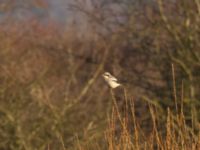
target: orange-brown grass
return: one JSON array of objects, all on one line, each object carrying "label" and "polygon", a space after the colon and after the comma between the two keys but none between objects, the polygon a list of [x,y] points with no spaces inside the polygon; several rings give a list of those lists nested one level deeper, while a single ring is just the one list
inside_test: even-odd
[{"label": "orange-brown grass", "polygon": [[[139,117],[136,116],[135,105],[138,102],[131,99],[129,100],[125,95],[126,109],[125,115],[119,112],[119,107],[121,106],[117,106],[116,100],[114,96],[112,96],[114,103],[113,111],[109,120],[109,125],[105,135],[106,135],[106,139],[108,147],[106,148],[109,150],[153,150],[157,149],[162,150],[200,150],[200,122],[196,121],[199,119],[191,112],[189,122],[184,113],[184,105],[183,103],[184,99],[183,86],[182,88],[180,102],[180,107],[178,104],[178,99],[176,95],[176,83],[174,67],[172,64],[173,91],[174,93],[174,100],[175,110],[168,107],[164,110],[160,111],[154,103],[147,102],[148,108],[145,112],[151,115],[150,116],[151,120],[149,122],[149,126],[145,128],[150,128],[147,133],[141,125],[139,121]],[[120,125],[120,130],[115,126]],[[146,103],[144,100],[144,105]],[[193,112],[193,110],[190,111]]]},{"label": "orange-brown grass", "polygon": [[[138,101],[130,100],[126,100],[126,112],[120,112],[120,106],[117,105],[116,100],[114,96],[112,96],[113,102],[113,108],[110,116],[108,120],[108,127],[105,133],[105,140],[106,146],[96,144],[96,149],[119,150],[179,150],[200,150],[200,123],[195,123],[199,126],[194,126],[189,123],[185,116],[183,112],[184,107],[182,102],[180,108],[180,112],[167,108],[164,112],[160,112],[155,105],[148,103],[148,110],[145,111],[150,115],[151,119],[147,128],[151,128],[148,133],[141,125],[135,111],[135,103]],[[78,143],[78,149],[83,150],[87,149],[91,149],[89,144],[86,149],[86,147],[82,146]],[[164,115],[163,118],[159,116]],[[191,119],[190,122],[194,122]]]},{"label": "orange-brown grass", "polygon": [[[151,105],[149,105],[149,112],[151,115],[151,122],[148,123],[153,125],[150,133],[144,133],[143,129],[140,126],[137,121],[137,117],[135,116],[134,107],[134,102],[131,102],[132,108],[131,106],[132,118],[122,118],[119,114],[118,109],[114,108],[109,122],[109,126],[106,132],[106,138],[109,150],[130,150],[134,149],[138,150],[142,149],[151,150],[157,149],[166,150],[173,150],[194,149],[192,150],[200,149],[200,133],[199,131],[200,123],[198,128],[191,127],[186,124],[185,116],[182,112],[179,114],[174,114],[168,107],[167,111],[165,123],[161,125],[161,129],[158,125],[160,121],[155,108]],[[121,129],[116,136],[116,125],[117,120],[120,120]],[[128,123],[129,119],[133,120],[131,126],[135,129],[132,131],[130,131]]]}]

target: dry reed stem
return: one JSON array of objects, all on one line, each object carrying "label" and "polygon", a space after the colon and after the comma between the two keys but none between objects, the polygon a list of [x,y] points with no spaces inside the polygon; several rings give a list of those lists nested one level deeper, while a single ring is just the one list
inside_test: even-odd
[{"label": "dry reed stem", "polygon": [[60,141],[62,145],[63,150],[66,150],[63,138],[60,134]]},{"label": "dry reed stem", "polygon": [[149,108],[153,123],[153,130],[155,134],[156,138],[156,142],[157,142],[158,149],[161,148],[159,149],[164,149],[163,146],[162,141],[161,143],[161,138],[160,138],[157,126],[156,121],[156,117],[152,106],[149,104]]},{"label": "dry reed stem", "polygon": [[135,110],[135,106],[133,101],[134,100],[130,101],[131,109],[131,111],[133,119],[134,132],[134,136],[135,140],[134,139],[135,143],[134,141],[135,147],[136,148],[134,149],[139,150],[139,138],[137,125],[136,121]]},{"label": "dry reed stem", "polygon": [[175,71],[173,63],[172,65],[172,73],[173,83],[173,87],[174,99],[175,103],[176,113],[178,113],[178,108],[177,101],[177,97],[176,84]]},{"label": "dry reed stem", "polygon": [[117,104],[116,99],[114,95],[112,88],[111,90],[111,94],[114,106],[115,110],[116,110],[117,116],[120,122],[122,127],[125,128],[123,123],[123,119],[122,118]]}]

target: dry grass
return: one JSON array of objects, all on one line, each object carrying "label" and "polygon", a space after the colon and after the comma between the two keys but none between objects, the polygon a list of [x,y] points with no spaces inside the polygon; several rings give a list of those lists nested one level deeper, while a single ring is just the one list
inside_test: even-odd
[{"label": "dry grass", "polygon": [[[105,132],[105,141],[106,147],[97,144],[97,149],[120,150],[156,150],[154,149],[163,150],[187,150],[189,149],[196,150],[200,149],[200,123],[198,122],[196,127],[192,126],[187,120],[183,112],[184,107],[182,102],[180,108],[180,113],[172,111],[169,107],[165,112],[167,113],[159,112],[158,113],[158,109],[154,106],[148,103],[148,110],[146,110],[146,113],[149,113],[151,117],[151,121],[149,121],[149,128],[151,128],[148,133],[140,124],[138,120],[139,120],[135,113],[135,103],[133,99],[126,100],[129,106],[125,113],[121,113],[119,110],[119,106],[117,106],[115,101],[115,97],[113,97],[114,104],[111,115],[109,118],[108,128]],[[90,149],[88,144],[87,148],[79,146],[78,150],[79,149],[81,150]],[[163,115],[164,121],[160,116]]]},{"label": "dry grass", "polygon": [[[118,118],[115,116],[112,117],[110,122],[110,126],[107,132],[106,131],[106,136],[108,144],[108,149],[111,150],[131,150],[135,149],[138,150],[142,149],[151,150],[157,149],[168,150],[172,150],[172,149],[176,150],[191,149],[196,150],[200,148],[200,136],[199,131],[189,126],[185,123],[185,119],[183,114],[173,114],[168,108],[167,118],[166,122],[162,126],[160,130],[158,127],[157,122],[159,122],[159,118],[156,115],[155,111],[152,106],[149,107],[152,119],[153,126],[152,130],[148,135],[144,135],[144,131],[141,129],[139,124],[138,124],[136,120],[132,125],[133,127],[134,125],[134,131],[130,132],[128,128],[129,125],[127,125],[126,118],[122,119],[123,120],[122,125],[123,123],[122,129],[118,135],[114,134],[115,128],[115,120]],[[135,116],[133,114],[133,119],[135,120]]]},{"label": "dry grass", "polygon": [[[101,33],[102,29],[107,25],[105,21],[111,17],[115,17],[115,13],[104,13],[104,5],[101,13],[98,3],[93,12],[81,8],[89,18],[88,27],[81,35],[79,27],[73,24],[65,30],[55,23],[43,24],[34,19],[22,22],[6,21],[0,25],[0,143],[0,149],[5,150],[75,150],[91,150],[96,149],[100,150],[159,149],[172,149],[177,150],[200,149],[200,102],[199,87],[200,83],[199,26],[199,13],[200,7],[198,0],[186,1],[171,1],[157,0],[158,5],[140,5],[131,7],[127,4],[127,9],[123,8],[126,20],[116,26],[116,30],[111,30]],[[119,104],[113,93],[110,94],[100,75],[106,70],[127,81],[124,99],[120,102],[123,106]],[[171,70],[170,63],[174,63]],[[103,27],[98,32],[99,27]]]}]

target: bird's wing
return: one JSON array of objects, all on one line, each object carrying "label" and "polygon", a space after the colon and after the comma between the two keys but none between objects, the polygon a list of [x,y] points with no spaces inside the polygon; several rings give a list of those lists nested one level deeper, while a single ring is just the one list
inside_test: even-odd
[{"label": "bird's wing", "polygon": [[113,75],[111,79],[113,80],[111,81],[118,81],[117,78],[116,79]]}]

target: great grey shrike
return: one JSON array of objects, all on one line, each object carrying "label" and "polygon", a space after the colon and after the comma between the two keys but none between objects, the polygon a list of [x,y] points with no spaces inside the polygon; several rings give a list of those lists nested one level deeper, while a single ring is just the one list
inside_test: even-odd
[{"label": "great grey shrike", "polygon": [[102,75],[105,80],[112,89],[116,88],[122,85],[120,83],[119,84],[117,79],[118,78],[116,78],[108,72],[106,72]]}]

